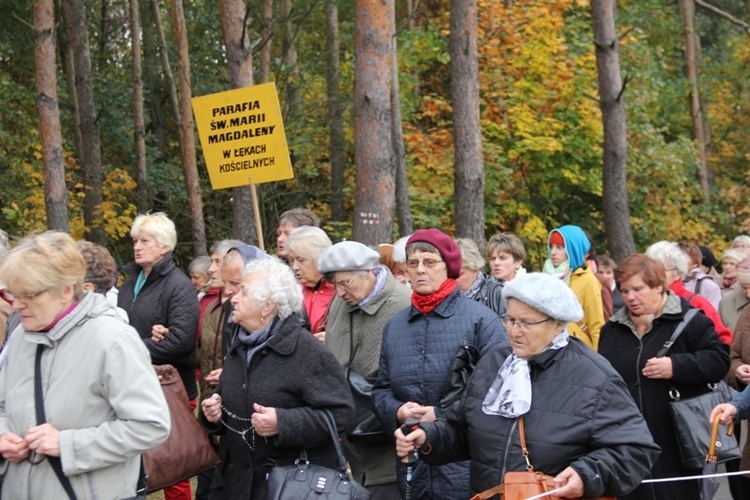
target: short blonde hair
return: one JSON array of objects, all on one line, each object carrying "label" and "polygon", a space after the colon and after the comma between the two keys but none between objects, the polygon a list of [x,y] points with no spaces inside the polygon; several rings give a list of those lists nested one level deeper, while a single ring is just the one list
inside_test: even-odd
[{"label": "short blonde hair", "polygon": [[311,259],[316,262],[324,250],[333,245],[326,232],[319,228],[310,226],[301,226],[291,232],[286,242],[286,247],[288,251],[302,257]]},{"label": "short blonde hair", "polygon": [[153,238],[161,247],[168,247],[170,251],[174,250],[177,242],[177,238],[176,229],[173,221],[164,212],[158,212],[151,214],[142,214],[137,216],[132,225],[130,233],[131,237],[136,238],[140,233],[145,233]]},{"label": "short blonde hair", "polygon": [[462,266],[472,271],[484,270],[485,260],[482,256],[477,245],[473,240],[466,238],[458,238],[455,240],[460,250],[462,261]]},{"label": "short blonde hair", "polygon": [[83,285],[86,274],[86,263],[74,239],[66,233],[54,231],[47,232],[25,238],[9,252],[0,265],[0,279],[12,293],[19,295],[36,293],[46,289],[61,292],[68,286],[73,286],[75,298],[79,301],[83,296]]}]

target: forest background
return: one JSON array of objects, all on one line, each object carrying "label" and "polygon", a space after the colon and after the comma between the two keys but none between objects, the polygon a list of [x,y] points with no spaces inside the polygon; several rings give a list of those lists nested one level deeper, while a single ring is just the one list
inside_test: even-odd
[{"label": "forest background", "polygon": [[[184,175],[184,138],[173,83],[186,73],[180,55],[189,55],[189,90],[194,97],[226,90],[232,86],[221,20],[225,2],[193,0],[140,0],[145,116],[145,178],[139,179],[133,120],[133,55],[128,0],[57,0],[55,20],[56,69],[70,233],[106,244],[121,264],[132,258],[129,227],[138,210],[166,211],[178,226],[177,259],[183,265],[213,241],[239,234],[233,223],[234,190],[211,190],[199,145],[195,153],[206,240],[196,243],[194,221]],[[747,178],[750,173],[750,27],[750,0],[710,0],[723,17],[701,7],[703,0],[621,0],[617,6],[617,30],[627,128],[627,187],[633,238],[637,251],[660,239],[697,241],[721,253],[735,235],[750,231]],[[526,242],[530,267],[539,268],[546,253],[547,231],[569,222],[588,229],[604,253],[605,230],[602,189],[602,129],[591,7],[586,0],[478,0],[479,103],[484,175],[484,231],[487,237],[500,231],[513,231]],[[367,1],[303,0],[248,0],[244,24],[251,46],[254,82],[273,80],[278,87],[295,179],[258,186],[265,241],[273,243],[277,216],[289,207],[304,206],[318,213],[333,241],[352,237],[356,184],[354,83],[356,71],[357,10]],[[461,0],[416,0],[395,3],[398,88],[411,225],[394,223],[393,240],[407,230],[434,226],[453,234],[455,209],[453,105],[450,65],[450,4]],[[0,226],[13,237],[48,228],[35,70],[34,8],[39,1],[4,0],[0,5],[0,183]],[[101,205],[93,224],[85,223],[85,201],[92,188],[82,160],[90,151],[80,145],[76,85],[65,65],[68,34],[83,35],[90,49],[94,121],[100,135]],[[331,147],[329,65],[331,21],[337,26],[342,142],[335,152]],[[697,88],[689,78],[684,15],[685,4],[698,5],[694,21],[699,43]],[[690,101],[699,90],[704,139],[697,138]],[[85,24],[65,29],[63,11],[80,7]],[[180,33],[178,7],[184,12],[184,34]],[[332,165],[337,154],[344,163],[340,172]],[[337,18],[331,19],[331,5],[337,6]]]}]

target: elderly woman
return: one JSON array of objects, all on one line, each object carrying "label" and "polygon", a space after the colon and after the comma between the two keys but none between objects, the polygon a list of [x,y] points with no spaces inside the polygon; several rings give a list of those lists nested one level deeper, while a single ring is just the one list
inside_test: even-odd
[{"label": "elderly woman", "polygon": [[492,310],[500,316],[504,315],[505,309],[502,297],[502,285],[484,274],[485,261],[474,241],[466,238],[459,238],[455,240],[461,252],[462,264],[459,277],[455,280],[464,297],[479,302]]},{"label": "elderly woman", "polygon": [[331,246],[332,242],[322,229],[309,226],[302,226],[292,231],[286,241],[287,256],[291,267],[297,279],[302,286],[304,301],[304,311],[308,328],[321,342],[325,342],[325,332],[330,305],[335,293],[334,287],[324,279],[323,275],[318,271],[317,262],[323,251]]},{"label": "elderly woman", "polygon": [[7,284],[5,296],[20,314],[21,324],[9,341],[7,358],[0,374],[0,452],[8,464],[3,483],[3,498],[123,498],[135,497],[140,468],[140,454],[164,441],[169,433],[169,411],[145,347],[132,327],[117,318],[114,309],[100,293],[83,293],[86,265],[73,239],[65,233],[47,232],[23,240],[8,255],[0,266],[0,280]]},{"label": "elderly woman", "polygon": [[737,265],[746,258],[745,254],[738,250],[732,249],[727,249],[722,255],[721,265],[722,263],[721,290],[722,296],[726,295],[730,290],[734,288],[737,282]]},{"label": "elderly woman", "polygon": [[491,274],[494,279],[502,283],[508,282],[512,280],[519,274],[525,272],[522,267],[523,261],[526,255],[525,249],[523,243],[517,235],[507,232],[502,232],[491,237],[488,243],[488,253],[490,257],[490,262]]},{"label": "elderly woman", "polygon": [[647,473],[658,453],[644,421],[619,375],[598,355],[579,340],[569,335],[566,325],[581,320],[582,310],[574,294],[562,281],[541,273],[531,273],[515,279],[503,289],[509,305],[504,320],[511,345],[496,346],[481,359],[475,370],[461,403],[435,422],[421,422],[419,428],[405,436],[400,430],[396,431],[398,455],[403,456],[417,448],[426,462],[436,464],[469,458],[471,462],[471,490],[476,493],[489,489],[502,482],[505,472],[526,470],[527,464],[521,451],[518,420],[523,417],[530,461],[535,470],[555,476],[555,486],[561,489],[554,498],[594,498],[603,495],[624,495],[636,487]]},{"label": "elderly woman", "polygon": [[[655,357],[683,319],[690,305],[668,288],[664,265],[645,255],[637,254],[622,261],[617,268],[615,279],[625,302],[625,307],[613,315],[603,329],[599,351],[623,378],[634,400],[642,412],[655,441],[662,449],[662,453],[650,472],[653,478],[699,475],[700,470],[687,469],[682,463],[673,425],[669,416],[670,388],[676,388],[684,399],[703,394],[709,390],[707,384],[720,382],[729,368],[728,346],[718,338],[711,320],[702,314],[695,315],[664,357]],[[630,500],[699,500],[700,490],[697,480],[643,485],[624,498]]]},{"label": "elderly woman", "polygon": [[226,358],[216,394],[202,402],[202,419],[207,431],[222,435],[223,458],[220,467],[224,481],[222,498],[266,499],[266,474],[272,465],[289,465],[299,458],[301,450],[306,450],[311,463],[335,468],[337,464],[336,450],[327,430],[324,410],[328,410],[336,422],[339,432],[343,433],[353,415],[353,403],[351,393],[341,367],[331,352],[300,326],[296,313],[302,310],[302,293],[290,269],[276,258],[269,257],[251,261],[245,269],[241,290],[231,298],[234,308],[231,319],[242,327]]},{"label": "elderly woman", "polygon": [[[449,381],[451,366],[461,346],[472,345],[483,355],[495,344],[508,342],[497,315],[487,308],[462,296],[455,280],[459,277],[461,266],[460,251],[452,238],[436,229],[417,230],[410,238],[407,245],[407,264],[412,286],[411,306],[395,314],[385,325],[377,379],[372,392],[375,413],[388,431],[392,432],[399,426],[412,419],[429,422],[442,415],[454,403],[443,399],[450,389]],[[421,461],[412,467],[411,480],[407,481],[406,466],[399,462],[397,470],[399,487],[403,495],[413,500],[438,498],[464,500],[469,497],[468,462],[463,462],[432,467]]]},{"label": "elderly woman", "polygon": [[[176,230],[173,222],[163,212],[137,216],[131,228],[135,260],[124,269],[130,276],[119,289],[118,305],[128,313],[130,323],[140,335],[150,353],[152,364],[171,364],[177,369],[193,406],[198,393],[194,368],[191,364],[190,355],[195,348],[200,310],[196,292],[189,278],[175,265],[172,256],[177,240]],[[189,480],[165,489],[165,500],[189,499],[191,495]]]}]

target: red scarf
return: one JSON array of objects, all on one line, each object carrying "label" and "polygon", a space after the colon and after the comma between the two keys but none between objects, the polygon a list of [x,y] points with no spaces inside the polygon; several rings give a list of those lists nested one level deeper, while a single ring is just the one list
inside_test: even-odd
[{"label": "red scarf", "polygon": [[724,278],[723,281],[723,287],[726,288],[731,288],[734,284],[736,281],[736,279],[726,278]]},{"label": "red scarf", "polygon": [[412,293],[411,300],[412,305],[419,311],[424,314],[430,313],[456,289],[457,285],[454,279],[447,278],[440,286],[438,290],[428,295],[422,295],[416,292]]}]

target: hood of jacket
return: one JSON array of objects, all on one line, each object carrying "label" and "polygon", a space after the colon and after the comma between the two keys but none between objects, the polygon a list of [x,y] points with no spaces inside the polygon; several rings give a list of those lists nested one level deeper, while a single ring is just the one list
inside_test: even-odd
[{"label": "hood of jacket", "polygon": [[548,236],[548,241],[547,245],[548,255],[550,254],[550,246],[549,241],[552,234],[556,232],[561,235],[565,243],[565,249],[568,256],[570,270],[573,271],[583,266],[585,262],[585,258],[591,247],[588,238],[585,233],[580,227],[573,225],[565,225],[550,232]]}]

